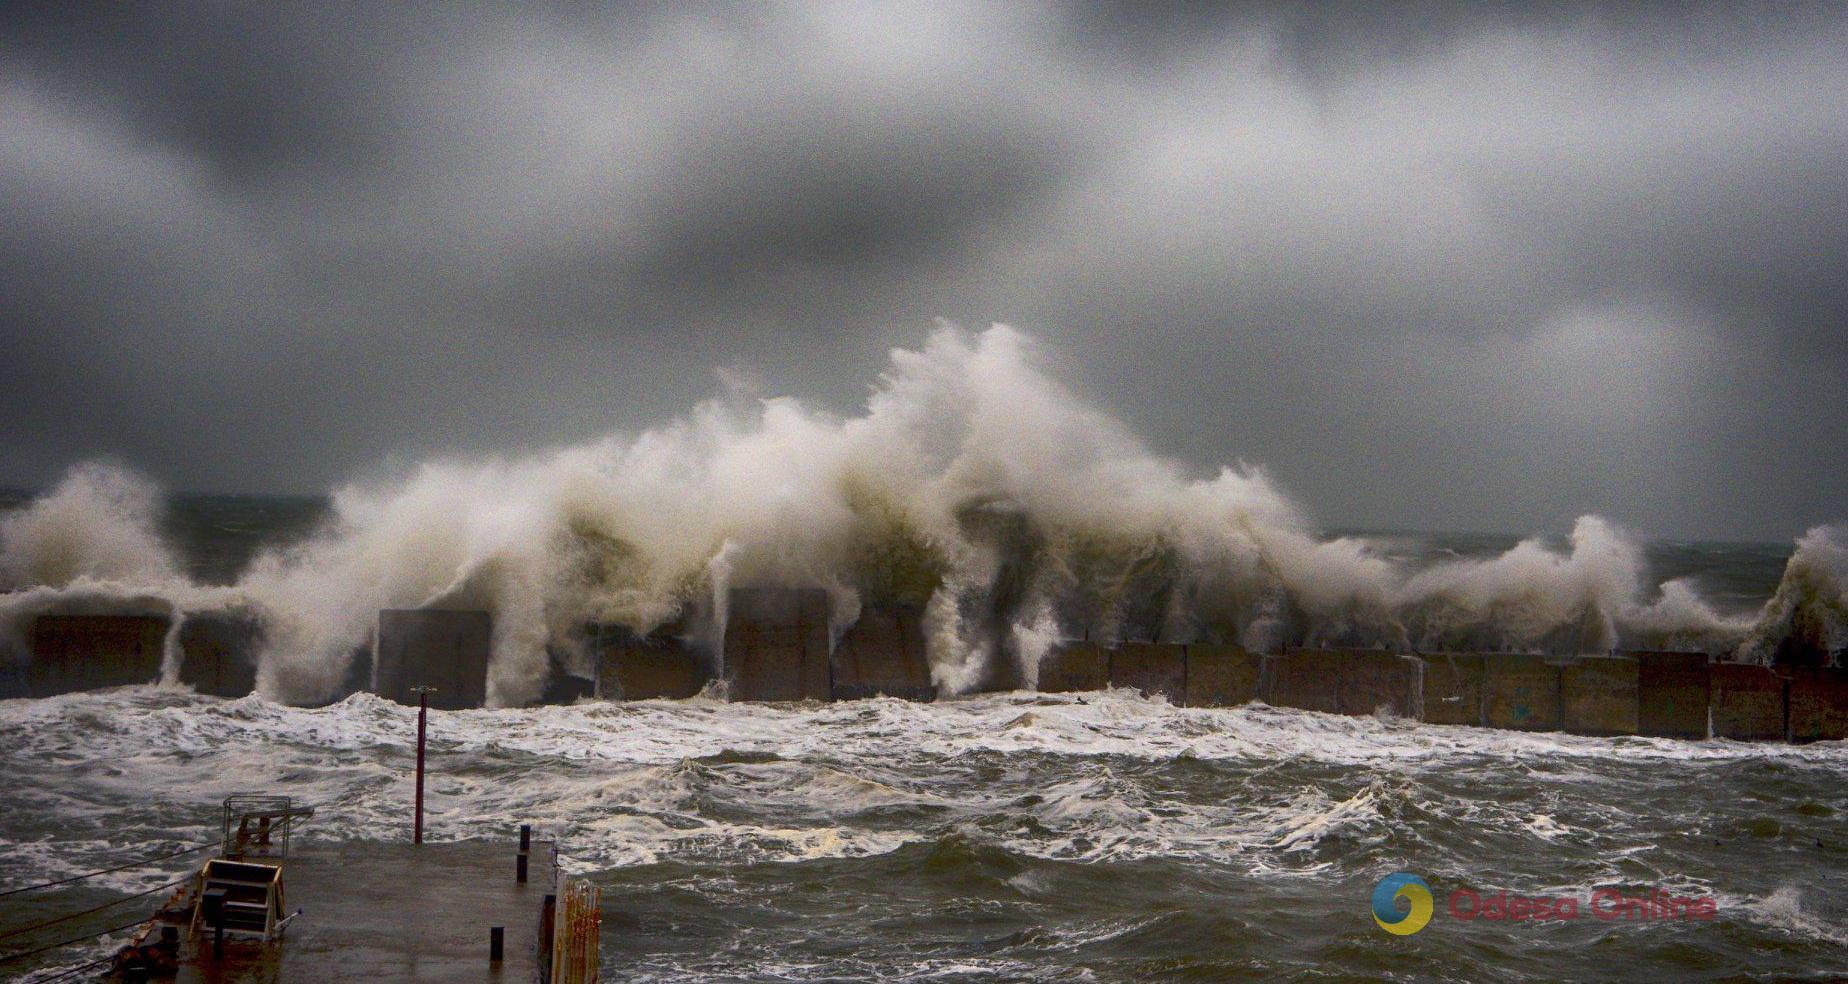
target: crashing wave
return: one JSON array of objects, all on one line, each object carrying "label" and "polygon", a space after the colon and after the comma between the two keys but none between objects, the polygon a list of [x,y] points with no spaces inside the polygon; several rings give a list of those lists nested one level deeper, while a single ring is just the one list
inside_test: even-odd
[{"label": "crashing wave", "polygon": [[923,607],[935,682],[951,693],[1033,679],[1036,659],[1060,638],[1233,641],[1264,650],[1292,643],[1596,653],[1617,646],[1702,649],[1767,661],[1795,646],[1833,653],[1848,644],[1848,530],[1818,527],[1800,540],[1776,595],[1755,618],[1722,616],[1685,580],[1649,589],[1641,546],[1602,518],[1580,518],[1564,551],[1532,538],[1497,556],[1409,568],[1363,537],[1324,538],[1260,468],[1239,464],[1203,478],[1151,453],[1121,425],[1037,369],[1031,339],[1002,325],[976,335],[941,327],[919,351],[895,350],[862,415],[838,420],[791,399],[716,399],[659,428],[521,458],[429,462],[394,481],[338,488],[325,526],[305,540],[259,554],[233,586],[213,589],[189,582],[159,531],[161,495],[150,483],[117,466],[79,465],[52,492],[0,519],[0,616],[18,647],[20,619],[69,598],[132,598],[182,611],[234,607],[260,612],[266,628],[258,688],[276,699],[310,703],[335,693],[383,608],[452,604],[487,609],[495,616],[489,702],[515,706],[539,697],[553,647],[586,622],[619,623],[643,632],[693,609],[722,616],[725,589],[749,585],[820,586],[832,593],[837,623],[873,604]]}]

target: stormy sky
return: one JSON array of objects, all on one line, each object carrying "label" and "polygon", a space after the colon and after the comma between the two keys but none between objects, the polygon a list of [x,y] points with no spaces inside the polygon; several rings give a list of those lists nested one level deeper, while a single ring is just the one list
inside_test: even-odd
[{"label": "stormy sky", "polygon": [[854,414],[892,346],[917,346],[937,322],[1014,324],[1038,337],[1048,370],[1128,421],[1156,451],[1208,472],[1224,461],[1260,462],[1328,526],[1533,532],[1597,511],[1650,536],[1783,539],[1848,513],[1848,7],[1332,6],[1323,8],[1031,5],[330,6],[15,3],[0,12],[0,485],[40,486],[76,460],[113,455],[182,490],[314,491],[402,459],[534,449],[652,425],[718,390],[718,373]]}]

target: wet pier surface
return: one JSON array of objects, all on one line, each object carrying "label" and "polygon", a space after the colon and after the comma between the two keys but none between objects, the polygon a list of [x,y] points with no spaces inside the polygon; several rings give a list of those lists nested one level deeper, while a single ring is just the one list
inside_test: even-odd
[{"label": "wet pier surface", "polygon": [[[302,909],[277,942],[227,941],[224,959],[213,959],[209,937],[202,939],[198,956],[176,977],[181,984],[364,982],[529,982],[537,980],[537,944],[545,896],[554,891],[553,845],[533,842],[527,883],[516,881],[517,842],[510,839],[426,844],[355,842],[298,845],[284,864],[283,882],[286,912]],[[505,927],[503,962],[490,963],[490,929]]]}]

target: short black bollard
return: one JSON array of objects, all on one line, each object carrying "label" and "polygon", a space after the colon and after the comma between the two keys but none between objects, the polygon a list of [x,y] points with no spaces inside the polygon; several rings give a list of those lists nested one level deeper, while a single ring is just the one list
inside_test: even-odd
[{"label": "short black bollard", "polygon": [[556,894],[547,894],[544,899],[541,914],[538,949],[541,968],[549,968],[552,961],[552,952],[555,944]]},{"label": "short black bollard", "polygon": [[215,888],[205,892],[202,897],[202,906],[206,920],[213,930],[213,955],[215,959],[224,959],[224,904],[227,894],[223,888]]},{"label": "short black bollard", "polygon": [[528,879],[528,855],[525,853],[520,853],[517,857],[516,879],[518,883],[526,883]]},{"label": "short black bollard", "polygon": [[520,826],[520,852],[525,853],[530,850],[531,838],[531,827],[528,823]]},{"label": "short black bollard", "polygon": [[503,961],[504,953],[504,927],[496,926],[491,928],[490,945],[490,963],[499,963]]}]

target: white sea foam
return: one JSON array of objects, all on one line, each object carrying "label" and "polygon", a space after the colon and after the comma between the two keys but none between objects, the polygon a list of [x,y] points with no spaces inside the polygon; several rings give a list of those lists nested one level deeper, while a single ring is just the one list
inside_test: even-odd
[{"label": "white sea foam", "polygon": [[[889,700],[810,706],[734,705],[698,700],[432,713],[429,829],[435,838],[494,836],[523,821],[563,837],[580,866],[603,867],[685,858],[785,861],[878,854],[958,828],[1022,854],[1081,861],[1178,855],[1298,872],[1317,869],[1324,840],[1368,841],[1439,815],[1534,842],[1537,849],[1601,837],[1597,821],[1475,795],[1429,803],[1429,782],[1468,768],[1493,782],[1530,762],[1547,763],[1549,782],[1595,784],[1608,768],[1659,763],[1698,768],[1770,760],[1848,777],[1848,746],[1609,740],[1412,724],[1266,708],[1184,709],[1123,690],[1079,697],[1011,694],[926,704]],[[312,827],[320,837],[386,838],[404,826],[416,711],[364,694],[318,710],[273,704],[256,695],[229,702],[150,687],[0,702],[0,734],[10,770],[26,781],[10,798],[13,814],[61,818],[56,853],[26,842],[0,845],[13,870],[51,876],[95,860],[84,844],[196,840],[209,835],[213,804],[226,795],[260,788],[288,792],[320,808]],[[1203,799],[1148,783],[1145,771],[1191,761],[1232,765],[1235,784]],[[1320,781],[1279,778],[1278,768],[1368,777],[1359,788],[1339,794]],[[986,779],[983,762],[1014,763]],[[1023,763],[1049,762],[1032,773],[1011,773]]]},{"label": "white sea foam", "polygon": [[338,488],[326,527],[304,541],[261,554],[229,589],[189,584],[158,534],[159,494],[143,480],[107,465],[80,465],[46,496],[0,519],[0,630],[23,657],[22,620],[36,612],[89,600],[129,602],[182,612],[237,606],[258,612],[267,628],[258,686],[275,699],[313,703],[337,692],[353,653],[367,644],[380,608],[446,604],[485,608],[495,616],[489,703],[520,706],[539,696],[550,648],[570,644],[573,628],[593,619],[647,629],[695,608],[709,620],[696,628],[709,646],[719,640],[726,587],[771,584],[827,588],[842,623],[868,604],[928,601],[926,620],[932,676],[948,694],[974,690],[1007,660],[1031,683],[1042,654],[1060,638],[1159,634],[1162,639],[1239,641],[1262,649],[1288,642],[1592,652],[1616,645],[1695,646],[1768,658],[1786,638],[1834,649],[1848,643],[1848,531],[1820,527],[1803,538],[1779,592],[1758,619],[1722,617],[1684,580],[1653,589],[1637,542],[1596,516],[1579,520],[1564,551],[1533,538],[1492,559],[1454,559],[1416,572],[1386,558],[1386,542],[1324,537],[1259,468],[1239,464],[1201,478],[1149,452],[1119,424],[1038,370],[1031,339],[999,325],[975,336],[943,327],[918,351],[895,350],[862,415],[839,420],[786,398],[748,403],[731,394],[655,429],[515,459],[428,462],[394,479]]},{"label": "white sea foam", "polygon": [[1737,900],[1738,906],[1753,918],[1789,935],[1805,940],[1818,940],[1842,947],[1848,947],[1848,932],[1839,925],[1817,917],[1805,909],[1802,903],[1802,892],[1785,885],[1762,897],[1750,897]]}]

